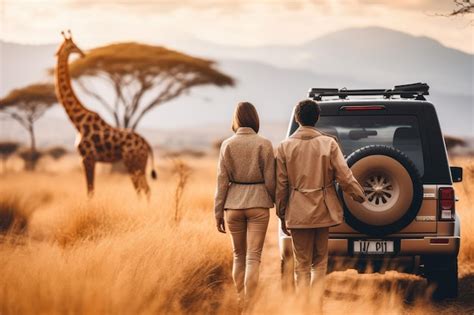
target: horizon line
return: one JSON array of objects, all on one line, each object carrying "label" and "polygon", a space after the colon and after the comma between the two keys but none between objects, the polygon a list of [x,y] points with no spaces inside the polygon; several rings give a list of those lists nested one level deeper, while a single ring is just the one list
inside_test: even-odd
[{"label": "horizon line", "polygon": [[[377,29],[402,34],[410,37],[428,39],[434,41],[438,44],[443,47],[474,56],[474,51],[469,51],[455,47],[449,46],[437,39],[426,35],[415,35],[395,29],[376,25],[370,26],[359,26],[349,27],[334,31],[325,33],[312,39],[303,41],[299,43],[293,44],[276,43],[255,45],[249,44],[233,44],[221,43],[218,41],[214,41],[193,36],[188,37],[190,41],[198,41],[204,43],[212,44],[224,47],[254,48],[273,47],[297,47],[304,46],[329,35],[339,33],[346,32],[352,30],[360,30]],[[16,41],[9,40],[0,35],[0,41],[4,43],[28,46],[42,46],[57,45],[61,43],[61,39],[57,42],[39,43]],[[114,43],[133,42],[149,44],[155,44],[152,42],[128,40],[121,41],[115,41],[105,42],[97,47]],[[186,42],[186,39],[178,39],[178,42]],[[162,42],[170,42],[169,40],[168,40]]]}]

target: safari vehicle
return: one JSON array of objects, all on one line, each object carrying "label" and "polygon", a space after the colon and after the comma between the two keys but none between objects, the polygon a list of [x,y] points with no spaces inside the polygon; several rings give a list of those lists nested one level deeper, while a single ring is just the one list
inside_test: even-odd
[{"label": "safari vehicle", "polygon": [[[335,183],[344,211],[344,223],[330,229],[329,246],[329,271],[334,270],[356,269],[360,272],[394,270],[422,275],[434,286],[433,297],[437,299],[456,297],[458,289],[458,276],[457,257],[460,245],[460,220],[455,211],[455,193],[452,182],[462,182],[462,168],[449,166],[446,148],[435,108],[425,97],[429,92],[429,85],[422,83],[396,86],[392,89],[360,90],[314,88],[310,90],[309,97],[317,101],[321,108],[321,116],[315,127],[319,130],[336,138],[354,175],[363,187],[368,200],[361,205],[345,195]],[[283,284],[293,281],[293,262],[291,238],[279,231]],[[294,133],[298,126],[292,116],[289,127],[288,136]]]}]

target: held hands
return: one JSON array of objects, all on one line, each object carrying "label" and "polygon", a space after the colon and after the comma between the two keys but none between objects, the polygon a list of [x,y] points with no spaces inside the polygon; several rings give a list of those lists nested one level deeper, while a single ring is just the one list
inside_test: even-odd
[{"label": "held hands", "polygon": [[216,226],[218,231],[222,233],[226,233],[225,227],[225,223],[224,218],[218,218],[220,219],[216,219]]}]

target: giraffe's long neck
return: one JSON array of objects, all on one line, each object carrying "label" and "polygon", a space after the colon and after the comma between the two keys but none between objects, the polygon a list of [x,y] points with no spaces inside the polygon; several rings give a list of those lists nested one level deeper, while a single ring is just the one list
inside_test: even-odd
[{"label": "giraffe's long neck", "polygon": [[74,125],[78,131],[81,131],[81,121],[86,115],[91,113],[91,111],[87,110],[80,102],[76,96],[72,88],[69,72],[68,65],[68,61],[69,53],[59,53],[57,60],[57,64],[55,76],[56,78],[56,90],[57,96],[61,103],[65,109],[67,114]]}]

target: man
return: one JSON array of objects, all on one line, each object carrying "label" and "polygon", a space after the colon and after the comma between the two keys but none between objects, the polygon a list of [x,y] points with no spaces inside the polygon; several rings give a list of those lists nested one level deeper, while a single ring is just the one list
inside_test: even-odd
[{"label": "man", "polygon": [[276,177],[277,175],[276,198],[277,214],[281,220],[281,228],[289,236],[291,231],[295,261],[295,268],[296,284],[299,289],[313,286],[321,287],[327,270],[328,250],[328,228],[340,224],[343,218],[343,211],[335,189],[334,183],[335,179],[342,189],[356,201],[361,203],[365,201],[364,191],[353,175],[346,162],[337,142],[334,138],[319,131],[314,127],[319,118],[320,112],[319,104],[311,100],[304,100],[299,103],[295,109],[295,118],[299,126],[295,133],[279,145],[277,152]]}]

